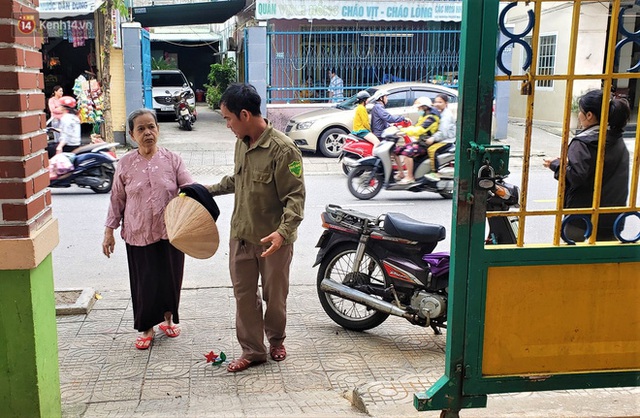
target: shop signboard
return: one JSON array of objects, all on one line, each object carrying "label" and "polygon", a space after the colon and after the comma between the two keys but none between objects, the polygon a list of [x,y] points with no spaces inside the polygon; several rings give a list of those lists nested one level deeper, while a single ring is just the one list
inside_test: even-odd
[{"label": "shop signboard", "polygon": [[347,20],[388,21],[449,21],[460,22],[462,17],[462,1],[398,1],[390,0],[382,1],[378,0],[360,1],[356,2],[339,0],[322,2],[318,2],[314,0],[256,0],[256,19],[260,20],[277,19],[314,19]]},{"label": "shop signboard", "polygon": [[102,4],[104,0],[40,0],[38,10],[41,20],[56,19],[91,14]]}]

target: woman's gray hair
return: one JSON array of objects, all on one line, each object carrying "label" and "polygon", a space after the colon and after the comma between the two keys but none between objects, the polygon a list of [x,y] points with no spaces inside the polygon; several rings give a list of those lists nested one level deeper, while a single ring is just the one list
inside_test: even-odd
[{"label": "woman's gray hair", "polygon": [[155,110],[146,108],[141,108],[136,110],[135,110],[130,113],[127,118],[127,123],[129,130],[129,131],[133,131],[135,119],[143,115],[148,114],[152,115],[157,126],[158,121],[157,116]]}]

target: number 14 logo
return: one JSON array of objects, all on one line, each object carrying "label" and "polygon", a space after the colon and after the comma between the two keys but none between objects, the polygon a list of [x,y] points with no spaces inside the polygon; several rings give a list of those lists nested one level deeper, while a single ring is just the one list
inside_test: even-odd
[{"label": "number 14 logo", "polygon": [[35,15],[31,14],[23,14],[18,17],[17,27],[18,25],[18,31],[23,34],[28,35],[32,33],[36,30],[36,22]]}]

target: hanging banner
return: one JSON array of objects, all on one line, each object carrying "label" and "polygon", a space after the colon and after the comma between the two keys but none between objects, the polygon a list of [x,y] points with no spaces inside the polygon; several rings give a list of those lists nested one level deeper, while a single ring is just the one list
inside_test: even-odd
[{"label": "hanging banner", "polygon": [[320,2],[313,0],[256,0],[256,19],[260,20],[277,19],[310,19],[388,21],[451,21],[460,22],[462,15],[462,1],[377,1],[373,0],[356,2],[339,0]]},{"label": "hanging banner", "polygon": [[55,19],[61,19],[67,17],[73,17],[88,14],[92,14],[105,0],[40,0],[38,9],[40,20]]}]

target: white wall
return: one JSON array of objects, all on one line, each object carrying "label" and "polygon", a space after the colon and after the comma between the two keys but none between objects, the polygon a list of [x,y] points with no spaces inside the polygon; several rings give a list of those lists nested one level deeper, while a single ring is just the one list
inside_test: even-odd
[{"label": "white wall", "polygon": [[[575,74],[585,74],[602,73],[605,58],[604,53],[605,49],[607,22],[607,14],[602,5],[597,3],[583,4],[581,11],[575,63]],[[540,21],[540,36],[556,34],[556,49],[555,74],[567,74],[568,68],[572,15],[572,2],[564,3],[542,3],[543,12]],[[563,120],[566,81],[554,81],[553,88],[535,88],[534,119],[537,124],[561,125]],[[520,94],[520,82],[511,82],[510,117],[518,119],[526,117],[526,97]],[[521,4],[508,12],[508,22],[515,26],[514,33],[521,33],[529,23],[525,13],[530,8]],[[601,80],[578,80],[574,82],[573,95],[578,96],[583,92],[595,88],[600,88]],[[521,46],[515,46],[511,67],[514,74],[522,74],[523,52]]]}]

